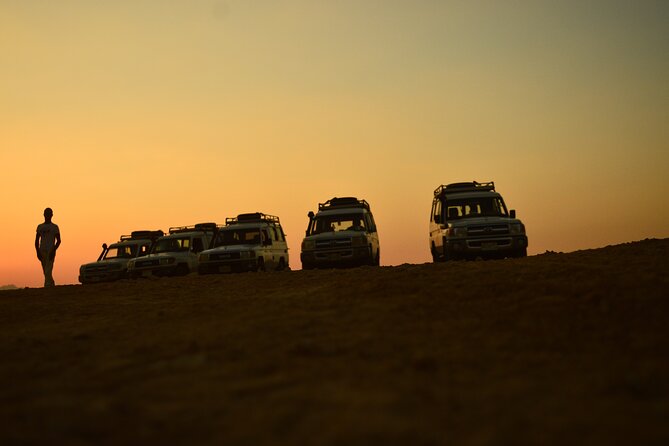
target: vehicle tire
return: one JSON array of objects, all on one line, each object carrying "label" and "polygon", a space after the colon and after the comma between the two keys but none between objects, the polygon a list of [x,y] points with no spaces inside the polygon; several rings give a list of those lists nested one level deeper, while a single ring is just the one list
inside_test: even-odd
[{"label": "vehicle tire", "polygon": [[526,257],[527,255],[527,248],[522,248],[517,250],[516,250],[513,257],[518,258]]},{"label": "vehicle tire", "polygon": [[175,275],[178,276],[183,276],[187,275],[190,271],[188,265],[186,264],[180,264],[176,267],[175,271]]},{"label": "vehicle tire", "polygon": [[380,266],[380,249],[378,249],[377,252],[377,254],[374,261],[374,266]]},{"label": "vehicle tire", "polygon": [[282,257],[281,257],[277,266],[276,271],[282,271],[286,269],[285,259]]},{"label": "vehicle tire", "polygon": [[435,246],[433,242],[431,248],[431,253],[433,261],[433,263],[436,263],[444,261],[437,251]]},{"label": "vehicle tire", "polygon": [[266,271],[266,269],[263,257],[259,257],[258,260],[257,267],[257,271]]}]

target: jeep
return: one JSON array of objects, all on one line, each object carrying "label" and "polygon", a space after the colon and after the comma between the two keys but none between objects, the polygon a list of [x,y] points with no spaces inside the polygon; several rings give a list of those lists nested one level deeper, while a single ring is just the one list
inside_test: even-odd
[{"label": "jeep", "polygon": [[494,182],[480,183],[474,181],[442,185],[435,189],[430,218],[430,250],[434,262],[460,259],[523,257],[527,255],[528,240],[523,223],[516,216],[515,210],[508,211],[502,196],[495,191]]},{"label": "jeep", "polygon": [[308,213],[309,221],[307,230],[301,246],[301,260],[303,269],[356,266],[365,265],[380,265],[380,248],[377,230],[369,204],[364,200],[353,197],[335,197],[323,203],[319,203],[317,215],[312,212]]},{"label": "jeep", "polygon": [[258,212],[252,213],[240,214],[236,217],[226,218],[226,226],[219,228],[210,248],[200,253],[198,270],[200,274],[252,271],[281,270],[289,269],[288,249],[286,239],[278,217]]},{"label": "jeep", "polygon": [[182,276],[198,270],[198,255],[209,246],[218,229],[216,223],[201,223],[193,226],[170,227],[168,234],[156,240],[147,256],[131,260],[128,265],[128,273],[131,278],[158,276]]},{"label": "jeep", "polygon": [[79,273],[79,282],[85,284],[114,281],[128,277],[128,264],[131,259],[148,255],[152,242],[165,234],[161,230],[153,231],[142,230],[144,231],[134,231],[129,235],[122,235],[118,242],[114,243],[109,246],[106,244],[102,244],[102,251],[96,262],[81,265]]}]

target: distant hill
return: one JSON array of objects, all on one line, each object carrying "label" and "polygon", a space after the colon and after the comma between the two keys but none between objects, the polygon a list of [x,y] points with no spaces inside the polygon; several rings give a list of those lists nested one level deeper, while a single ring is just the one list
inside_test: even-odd
[{"label": "distant hill", "polygon": [[9,285],[6,285],[0,286],[0,291],[7,290],[14,290],[19,288],[12,284]]}]

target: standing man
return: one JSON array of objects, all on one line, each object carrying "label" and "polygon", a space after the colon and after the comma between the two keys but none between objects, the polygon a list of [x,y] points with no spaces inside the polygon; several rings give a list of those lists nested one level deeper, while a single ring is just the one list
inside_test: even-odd
[{"label": "standing man", "polygon": [[52,274],[56,251],[61,243],[60,233],[58,226],[51,221],[53,212],[51,208],[44,209],[44,223],[38,225],[35,241],[35,246],[37,257],[41,262],[45,278],[44,286],[49,287],[55,285]]}]

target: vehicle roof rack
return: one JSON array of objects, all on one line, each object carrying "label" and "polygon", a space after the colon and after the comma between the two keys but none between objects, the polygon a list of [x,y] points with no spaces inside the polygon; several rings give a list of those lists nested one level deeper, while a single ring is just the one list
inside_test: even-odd
[{"label": "vehicle roof rack", "polygon": [[183,232],[206,231],[216,231],[217,227],[216,223],[210,222],[205,223],[200,223],[193,225],[189,226],[169,227],[169,234],[179,233]]},{"label": "vehicle roof rack", "polygon": [[244,223],[265,222],[271,224],[280,224],[279,217],[262,213],[260,212],[256,212],[254,213],[250,213],[240,214],[236,217],[230,217],[226,218],[226,225],[240,224]]},{"label": "vehicle roof rack", "polygon": [[370,212],[370,205],[363,199],[358,199],[355,197],[335,197],[323,203],[319,203],[318,206],[319,211],[324,210],[328,210],[338,208],[363,208]]},{"label": "vehicle roof rack", "polygon": [[138,230],[136,231],[132,231],[130,235],[121,235],[120,241],[135,240],[146,239],[154,240],[164,235],[164,232],[161,230]]},{"label": "vehicle roof rack", "polygon": [[490,191],[494,192],[495,190],[494,182],[490,181],[490,182],[481,183],[474,181],[470,182],[465,182],[453,183],[446,185],[442,185],[435,189],[434,194],[435,197],[443,196],[444,195],[454,193],[472,192],[479,191]]}]

